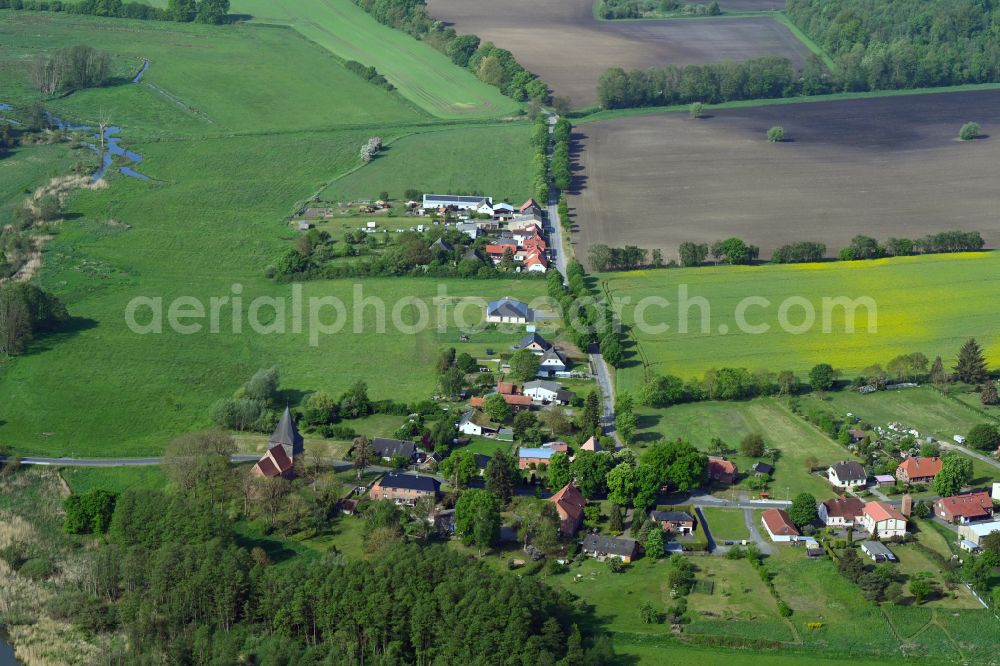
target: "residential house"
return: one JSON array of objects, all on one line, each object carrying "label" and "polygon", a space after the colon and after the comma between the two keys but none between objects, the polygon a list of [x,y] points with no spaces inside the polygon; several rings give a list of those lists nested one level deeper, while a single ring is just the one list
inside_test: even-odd
[{"label": "residential house", "polygon": [[659,524],[663,531],[679,534],[689,534],[693,532],[696,524],[694,519],[689,513],[682,511],[665,511],[653,510],[649,512],[649,519]]},{"label": "residential house", "polygon": [[880,501],[871,501],[864,506],[860,524],[868,533],[881,539],[905,536],[906,532],[907,519],[904,515],[888,503]]},{"label": "residential house", "polygon": [[294,458],[304,453],[304,439],[297,429],[289,408],[286,406],[282,416],[268,441],[268,448],[264,455],[254,466],[253,473],[258,476],[291,478],[294,474]]},{"label": "residential house", "polygon": [[415,443],[411,441],[382,438],[374,438],[372,441],[372,446],[376,454],[376,456],[387,462],[391,461],[394,457],[402,458],[410,462],[414,461],[416,457],[416,447]]},{"label": "residential house", "polygon": [[730,484],[734,483],[737,473],[737,466],[731,461],[719,457],[709,456],[707,468],[709,480],[726,484]]},{"label": "residential house", "polygon": [[510,230],[511,236],[517,243],[522,244],[526,241],[541,234],[541,227],[535,221],[531,221],[521,226],[513,226]]},{"label": "residential house", "polygon": [[549,263],[544,253],[534,251],[530,251],[525,256],[522,263],[525,270],[529,272],[543,272],[548,271]]},{"label": "residential house", "polygon": [[504,323],[527,324],[531,319],[531,311],[527,304],[521,302],[508,297],[496,301],[490,302],[487,307],[486,316],[487,322],[494,323]]},{"label": "residential house", "polygon": [[439,238],[431,244],[430,249],[434,251],[452,252],[454,248],[452,245],[443,238]]},{"label": "residential house", "polygon": [[773,475],[774,471],[774,467],[770,464],[762,462],[756,462],[751,468],[757,478],[758,477],[766,475]]},{"label": "residential house", "polygon": [[840,489],[852,489],[865,486],[867,482],[867,474],[863,466],[859,463],[855,461],[841,461],[831,466],[827,472],[828,479],[833,486]]},{"label": "residential house", "polygon": [[478,201],[471,210],[479,214],[493,216],[494,214],[494,206],[491,199],[485,198]]},{"label": "residential house", "polygon": [[[472,241],[476,240],[479,233],[479,227],[474,223],[466,222],[456,223],[455,228],[469,236]],[[474,249],[470,247],[463,258],[463,260],[470,259],[474,259],[483,260]]]},{"label": "residential house", "polygon": [[504,255],[509,249],[512,255],[517,252],[517,244],[512,240],[508,241],[504,240],[497,240],[496,242],[486,245],[485,250],[488,256],[492,259],[495,264],[499,264],[503,258]]},{"label": "residential house", "polygon": [[871,559],[876,562],[896,561],[896,557],[892,551],[882,543],[874,541],[863,541],[860,547],[862,551]]},{"label": "residential house", "polygon": [[548,465],[552,456],[558,452],[554,449],[542,446],[544,447],[520,447],[518,453],[519,457],[518,462],[519,469],[526,469],[532,464],[538,466],[543,464]]},{"label": "residential house", "polygon": [[480,436],[495,434],[499,431],[499,426],[491,421],[485,414],[477,410],[469,410],[463,414],[460,420],[456,424],[457,428],[462,434]]},{"label": "residential house", "polygon": [[[513,411],[520,411],[530,409],[533,404],[533,399],[529,396],[517,394],[508,394],[500,393],[505,402],[512,407]],[[474,408],[482,408],[484,404],[485,396],[478,396],[470,399],[470,406]]]},{"label": "residential house", "polygon": [[991,496],[993,500],[1000,502],[1000,482],[994,482],[992,485],[992,489]]},{"label": "residential house", "polygon": [[572,537],[578,531],[583,520],[586,500],[576,485],[571,482],[554,494],[549,499],[555,506],[560,519],[560,533],[565,537]]},{"label": "residential house", "polygon": [[436,500],[440,490],[440,482],[432,477],[406,473],[389,472],[376,481],[369,492],[372,499],[379,500],[389,500],[399,504],[412,506],[418,500],[424,497],[430,497]]},{"label": "residential house", "polygon": [[572,392],[565,389],[559,384],[555,382],[540,380],[535,380],[530,382],[525,383],[523,389],[524,395],[529,396],[536,402],[549,403],[556,403],[562,405],[568,405],[572,400],[574,396]]},{"label": "residential house", "polygon": [[942,461],[940,457],[910,457],[902,462],[896,469],[896,479],[901,482],[918,483],[930,483],[934,478],[942,469]]},{"label": "residential house", "polygon": [[820,519],[829,527],[852,527],[861,520],[865,504],[859,499],[847,496],[824,500],[817,506]]},{"label": "residential house", "polygon": [[490,206],[490,214],[492,214],[492,197],[447,195],[423,194],[422,208],[425,210],[438,210],[442,208],[457,210],[471,210],[475,209],[483,203]]},{"label": "residential house", "polygon": [[1000,520],[993,521],[959,525],[958,529],[958,536],[973,543],[977,546],[980,546],[984,537],[994,532],[1000,532]]},{"label": "residential house", "polygon": [[567,371],[567,361],[560,351],[553,346],[548,349],[541,357],[538,373],[539,377],[549,377],[561,375]]},{"label": "residential house", "polygon": [[493,205],[493,212],[495,216],[504,215],[511,215],[515,212],[515,208],[510,204],[506,202],[501,202]]},{"label": "residential house", "polygon": [[788,514],[783,509],[769,509],[763,512],[761,519],[763,525],[771,538],[775,542],[789,542],[797,540],[801,534],[792,522]]},{"label": "residential house", "polygon": [[518,212],[522,214],[528,214],[535,213],[542,214],[542,208],[534,199],[530,198],[518,208]]},{"label": "residential house", "polygon": [[942,498],[938,499],[934,504],[935,515],[948,522],[956,524],[964,524],[975,521],[988,520],[992,517],[994,512],[992,499],[989,493],[982,491]]},{"label": "residential house", "polygon": [[598,452],[603,451],[603,448],[597,439],[593,435],[581,445],[580,450],[583,451],[587,451]]},{"label": "residential house", "polygon": [[553,346],[536,332],[531,332],[519,341],[513,348],[517,350],[526,349],[537,355],[542,355]]},{"label": "residential house", "polygon": [[628,564],[639,556],[639,546],[636,540],[624,537],[617,537],[591,533],[586,536],[582,545],[583,552],[590,556],[602,561],[612,558],[618,559]]}]

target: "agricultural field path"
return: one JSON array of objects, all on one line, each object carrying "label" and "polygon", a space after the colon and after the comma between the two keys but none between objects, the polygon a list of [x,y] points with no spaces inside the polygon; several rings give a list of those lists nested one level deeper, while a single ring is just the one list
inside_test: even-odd
[{"label": "agricultural field path", "polygon": [[1000,469],[1000,461],[991,457],[987,456],[963,446],[945,441],[941,440],[939,443],[942,449],[947,449],[956,450],[981,461],[994,467]]},{"label": "agricultural field path", "polygon": [[744,519],[752,540],[756,543],[761,552],[766,555],[772,554],[773,550],[771,544],[763,537],[758,529],[754,519],[752,510],[749,508],[744,508]]}]

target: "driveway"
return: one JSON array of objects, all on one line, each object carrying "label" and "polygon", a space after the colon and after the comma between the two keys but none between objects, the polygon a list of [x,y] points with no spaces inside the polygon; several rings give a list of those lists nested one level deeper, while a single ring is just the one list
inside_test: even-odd
[{"label": "driveway", "polygon": [[751,509],[747,507],[744,511],[744,519],[752,540],[756,543],[760,551],[764,554],[769,555],[773,554],[773,550],[771,542],[765,537],[763,537],[759,530]]}]

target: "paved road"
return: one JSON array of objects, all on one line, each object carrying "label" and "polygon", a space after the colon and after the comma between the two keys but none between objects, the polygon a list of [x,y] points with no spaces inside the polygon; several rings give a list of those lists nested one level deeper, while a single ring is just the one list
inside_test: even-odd
[{"label": "paved road", "polygon": [[742,500],[734,501],[721,499],[708,496],[695,496],[690,499],[691,505],[724,508],[753,509],[786,508],[792,504],[792,501],[776,500]]},{"label": "paved road", "polygon": [[769,555],[773,553],[772,545],[767,538],[763,537],[758,528],[751,509],[746,507],[744,510],[744,519],[752,540],[756,543],[760,551],[764,554]]},{"label": "paved road", "polygon": [[[161,458],[129,458],[107,459],[62,457],[61,458],[26,457],[17,459],[23,465],[75,467],[103,468],[153,466],[163,463]],[[344,460],[329,459],[319,461],[324,465],[333,467],[338,471],[352,467],[352,463]],[[261,458],[260,454],[236,454],[231,457],[232,463],[246,463],[255,462]],[[390,468],[378,466],[369,466],[366,471],[387,472]],[[8,458],[0,455],[0,463],[6,462]]]},{"label": "paved road", "polygon": [[[555,256],[556,267],[563,277],[564,284],[568,286],[567,269],[567,256],[565,251],[560,218],[558,211],[558,197],[557,190],[550,176],[549,198],[547,210],[549,229],[549,236]],[[553,133],[555,125],[558,119],[557,115],[551,113],[548,117],[550,137]],[[548,156],[551,162],[553,147],[551,141],[548,150]]]},{"label": "paved road", "polygon": [[614,386],[609,369],[602,356],[594,345],[589,354],[590,363],[602,395],[603,401],[604,413],[602,421],[605,434],[614,438],[618,449],[624,445],[615,428],[614,402],[615,398]]}]

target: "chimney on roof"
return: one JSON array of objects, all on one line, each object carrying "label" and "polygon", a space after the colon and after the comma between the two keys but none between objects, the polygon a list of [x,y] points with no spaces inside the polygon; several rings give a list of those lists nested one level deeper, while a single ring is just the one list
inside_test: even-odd
[{"label": "chimney on roof", "polygon": [[901,502],[901,512],[905,517],[909,518],[911,514],[913,501],[911,494],[903,494]]}]

